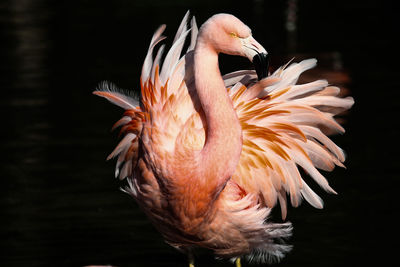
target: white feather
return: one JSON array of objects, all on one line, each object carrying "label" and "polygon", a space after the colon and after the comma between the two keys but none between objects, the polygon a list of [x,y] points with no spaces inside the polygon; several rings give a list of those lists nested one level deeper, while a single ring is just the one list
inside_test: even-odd
[{"label": "white feather", "polygon": [[129,147],[132,141],[137,136],[133,133],[128,133],[120,142],[117,146],[107,158],[107,160],[113,158],[122,152],[126,147],[127,146]]},{"label": "white feather", "polygon": [[300,191],[305,200],[309,203],[314,207],[320,209],[322,209],[324,204],[322,199],[303,181],[303,186],[301,190]]},{"label": "white feather", "polygon": [[183,33],[187,31],[187,21],[190,13],[191,12],[187,11],[179,26],[173,41],[174,44],[181,36],[182,34]]},{"label": "white feather", "polygon": [[166,84],[165,83],[173,70],[175,65],[176,65],[180,57],[181,53],[186,37],[188,34],[190,30],[189,30],[180,35],[180,36],[177,41],[173,44],[166,57],[163,64],[162,69],[160,76],[161,82],[162,84]]},{"label": "white feather", "polygon": [[161,25],[156,31],[153,36],[150,45],[146,56],[143,64],[141,76],[142,82],[145,82],[150,76],[151,70],[153,65],[152,54],[153,50],[155,46],[156,45],[165,38],[165,37],[161,35],[165,29],[167,25]]},{"label": "white feather", "polygon": [[197,38],[198,33],[198,29],[196,21],[194,16],[192,17],[191,26],[191,39],[190,44],[187,50],[187,52],[194,50]]},{"label": "white feather", "polygon": [[151,78],[154,85],[155,81],[155,77],[156,71],[155,71],[157,66],[158,66],[160,71],[160,63],[162,56],[162,55],[164,51],[165,46],[164,44],[158,49],[157,53],[156,57],[155,57],[151,72],[152,77]]},{"label": "white feather", "polygon": [[93,92],[93,94],[106,98],[108,100],[112,103],[121,107],[125,109],[125,110],[134,109],[138,106],[139,106],[139,101],[137,95],[136,97],[132,91],[130,91],[124,90],[117,87],[113,84],[112,83],[107,81],[102,81],[99,85],[96,91]]}]

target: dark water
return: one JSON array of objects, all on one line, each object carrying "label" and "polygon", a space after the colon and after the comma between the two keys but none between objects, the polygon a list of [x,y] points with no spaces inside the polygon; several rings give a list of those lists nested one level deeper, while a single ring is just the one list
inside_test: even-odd
[{"label": "dark water", "polygon": [[[0,266],[80,266],[92,264],[110,264],[120,266],[186,266],[186,258],[165,244],[160,236],[148,222],[132,199],[118,190],[120,184],[113,179],[114,162],[105,162],[105,157],[113,148],[118,137],[108,131],[123,112],[90,94],[99,81],[110,80],[125,88],[138,88],[141,66],[152,32],[162,23],[168,23],[167,34],[171,39],[186,10],[190,8],[201,23],[212,14],[219,12],[232,12],[252,27],[255,37],[273,54],[275,66],[283,64],[290,53],[307,54],[319,57],[324,70],[341,73],[348,78],[336,82],[345,86],[356,99],[356,104],[347,118],[346,135],[334,138],[348,153],[347,170],[337,170],[327,175],[338,196],[331,196],[317,190],[324,198],[327,207],[317,211],[306,204],[290,211],[288,219],[294,223],[293,251],[279,266],[357,266],[368,264],[391,265],[398,247],[396,243],[398,200],[399,176],[397,170],[399,160],[398,145],[399,86],[398,69],[394,68],[398,46],[392,37],[398,35],[394,6],[388,2],[377,1],[320,3],[308,1],[287,1],[297,4],[295,30],[285,30],[287,3],[268,1],[186,1],[184,5],[178,1],[75,1],[15,0],[0,2],[0,56],[1,90],[0,107],[2,127],[1,134],[0,205],[1,209]],[[227,262],[214,260],[211,254],[200,252],[197,266],[232,266]],[[236,61],[226,56],[223,71],[235,70],[231,63]]]}]

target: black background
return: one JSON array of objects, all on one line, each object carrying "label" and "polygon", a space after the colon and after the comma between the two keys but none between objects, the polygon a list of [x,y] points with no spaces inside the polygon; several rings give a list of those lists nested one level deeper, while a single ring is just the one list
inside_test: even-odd
[{"label": "black background", "polygon": [[[273,56],[272,69],[282,65],[294,54],[316,56],[324,66],[324,55],[339,55],[342,72],[351,77],[346,86],[357,102],[346,116],[346,134],[333,138],[347,153],[346,170],[338,169],[326,175],[338,196],[329,195],[314,187],[325,201],[325,209],[317,210],[305,203],[298,208],[289,210],[288,219],[294,224],[293,251],[278,265],[283,266],[326,266],[397,265],[397,221],[399,179],[398,170],[399,107],[398,36],[398,11],[390,1],[297,1],[297,30],[295,36],[289,36],[285,28],[287,1],[164,1],[160,0],[134,1],[88,1],[4,0],[0,2],[0,112],[1,116],[0,191],[0,266],[80,266],[92,264],[110,264],[120,266],[186,266],[186,257],[169,247],[150,224],[131,198],[118,190],[120,185],[113,177],[114,162],[105,162],[105,158],[117,141],[117,135],[108,131],[123,111],[90,94],[101,80],[109,80],[124,88],[138,89],[141,67],[152,33],[162,23],[167,24],[167,45],[171,42],[182,17],[189,8],[200,26],[211,15],[221,12],[232,13],[252,28],[254,36]],[[249,67],[247,62],[227,56],[221,56],[222,73]],[[232,266],[229,262],[215,260],[208,252],[200,251],[197,257],[198,266]]]}]

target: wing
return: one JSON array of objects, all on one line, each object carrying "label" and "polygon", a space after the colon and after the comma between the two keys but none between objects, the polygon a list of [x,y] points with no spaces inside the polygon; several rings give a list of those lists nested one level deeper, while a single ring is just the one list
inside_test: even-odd
[{"label": "wing", "polygon": [[139,101],[136,96],[132,95],[132,93],[118,88],[110,83],[101,82],[97,90],[93,92],[94,94],[105,98],[114,104],[119,106],[125,110],[125,111],[121,119],[114,124],[113,130],[121,126],[120,136],[124,136],[120,142],[107,158],[107,160],[118,156],[115,171],[115,176],[122,180],[130,174],[137,163],[138,155],[138,136],[140,136],[145,118],[144,113],[139,106]]},{"label": "wing", "polygon": [[[191,29],[187,30],[187,23],[189,12],[187,12],[179,27],[171,47],[161,65],[161,54],[163,50],[163,45],[158,51],[153,62],[151,58],[152,51],[156,43],[151,43],[150,48],[143,67],[141,78],[142,107],[145,113],[148,114],[146,126],[152,130],[147,132],[149,137],[154,145],[151,149],[153,153],[163,154],[170,153],[174,151],[177,138],[189,135],[195,139],[200,139],[196,143],[201,143],[202,138],[197,138],[197,135],[193,132],[202,127],[201,119],[195,108],[196,104],[189,93],[189,88],[194,86],[192,65],[193,51],[198,31],[194,16],[191,21]],[[190,43],[186,52],[182,53],[185,42],[191,31]],[[153,38],[156,42],[163,39],[156,36],[162,32],[157,32]],[[188,144],[194,140],[186,140]]]},{"label": "wing", "polygon": [[[143,133],[152,141],[154,152],[167,151],[173,151],[176,137],[182,133],[182,126],[186,123],[192,127],[187,127],[187,135],[199,140],[194,143],[202,144],[204,137],[198,138],[196,132],[202,127],[200,118],[195,109],[186,85],[190,80],[191,75],[185,68],[185,61],[191,58],[191,51],[194,47],[198,30],[194,16],[191,22],[191,29],[187,31],[187,23],[189,12],[187,12],[178,29],[171,48],[166,55],[161,68],[161,62],[164,45],[160,46],[153,60],[153,52],[156,46],[165,38],[162,34],[165,29],[165,25],[160,26],[152,37],[143,65],[140,79],[141,91],[140,99],[131,92],[119,89],[110,83],[102,82],[94,93],[125,109],[123,116],[113,127],[113,129],[121,127],[120,134],[122,139],[107,159],[118,157],[115,172],[115,176],[122,180],[131,175],[137,163],[138,155],[139,138],[143,138]],[[191,41],[185,55],[181,55],[185,40],[191,30]],[[131,185],[131,191],[134,191],[133,185]],[[189,143],[194,140],[185,140]]]},{"label": "wing", "polygon": [[334,115],[350,108],[354,102],[351,97],[343,98],[338,98],[339,88],[328,85],[327,81],[321,80],[304,84],[296,84],[300,74],[304,71],[316,65],[316,59],[310,59],[298,63],[294,63],[286,68],[282,67],[266,79],[260,82],[255,82],[256,76],[254,72],[238,72],[224,76],[227,87],[234,84],[229,91],[238,115],[243,131],[243,150],[237,170],[233,178],[244,190],[259,195],[264,203],[270,207],[274,206],[279,201],[282,212],[282,218],[286,217],[287,204],[286,195],[289,194],[292,206],[298,206],[303,198],[315,207],[322,208],[323,202],[317,194],[313,192],[303,179],[299,170],[299,166],[324,189],[329,192],[335,193],[319,170],[332,171],[335,165],[343,167],[342,163],[345,158],[343,151],[326,136],[326,129],[340,133],[345,131],[335,120]]}]

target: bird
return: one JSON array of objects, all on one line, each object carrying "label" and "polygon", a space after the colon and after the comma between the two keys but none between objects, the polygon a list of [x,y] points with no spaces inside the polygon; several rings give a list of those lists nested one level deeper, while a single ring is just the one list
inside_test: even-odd
[{"label": "bird", "polygon": [[[316,59],[307,59],[297,63],[289,62],[270,73],[268,65],[268,51],[253,37],[251,29],[234,15],[224,13],[213,15],[199,29],[194,15],[190,21],[188,11],[178,29],[171,47],[163,58],[165,44],[160,44],[165,38],[162,34],[167,26],[161,25],[155,32],[144,60],[140,78],[140,95],[121,89],[109,82],[102,82],[93,93],[104,98],[125,110],[121,119],[114,124],[113,129],[120,128],[121,140],[107,159],[117,158],[115,176],[126,182],[122,190],[132,196],[167,243],[188,256],[189,266],[194,267],[194,251],[198,248],[205,248],[213,252],[217,258],[229,259],[241,267],[241,259],[262,264],[278,262],[293,248],[288,242],[292,234],[292,222],[286,221],[288,201],[293,207],[299,206],[303,199],[316,208],[323,209],[323,201],[302,178],[309,176],[325,191],[336,194],[319,170],[331,171],[337,166],[344,167],[345,153],[327,135],[333,133],[344,133],[344,129],[335,119],[335,115],[349,109],[354,103],[353,97],[339,97],[340,89],[323,79],[301,84],[297,84],[300,74],[316,66]],[[255,69],[239,70],[223,75],[219,68],[219,53],[248,58],[255,65]],[[271,210],[276,206],[280,206],[282,222],[271,221]]]}]

